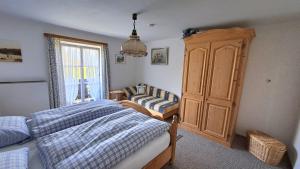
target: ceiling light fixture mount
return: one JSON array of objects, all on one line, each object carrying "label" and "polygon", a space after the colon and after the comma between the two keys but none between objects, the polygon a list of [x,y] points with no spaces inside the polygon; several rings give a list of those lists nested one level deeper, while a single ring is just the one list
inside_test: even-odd
[{"label": "ceiling light fixture mount", "polygon": [[157,25],[153,23],[151,23],[150,22],[149,27],[153,27]]},{"label": "ceiling light fixture mount", "polygon": [[140,40],[140,38],[137,34],[136,28],[135,26],[137,18],[137,13],[135,13],[132,15],[133,23],[133,28],[132,33],[129,37],[129,40],[126,41],[122,44],[120,53],[122,54],[131,56],[136,57],[142,57],[147,55],[147,48],[145,44]]}]

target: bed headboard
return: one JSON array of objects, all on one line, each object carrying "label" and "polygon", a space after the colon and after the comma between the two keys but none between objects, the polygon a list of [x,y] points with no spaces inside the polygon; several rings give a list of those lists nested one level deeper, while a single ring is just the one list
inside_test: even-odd
[{"label": "bed headboard", "polygon": [[44,81],[16,81],[14,82],[0,82],[0,115],[2,116],[13,115],[30,116],[30,113],[46,109],[49,109],[48,82]]}]

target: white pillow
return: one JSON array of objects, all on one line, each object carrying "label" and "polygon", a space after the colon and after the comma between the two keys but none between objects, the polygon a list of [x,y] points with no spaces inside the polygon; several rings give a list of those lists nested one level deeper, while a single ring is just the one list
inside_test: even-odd
[{"label": "white pillow", "polygon": [[146,90],[146,86],[142,85],[144,86],[136,86],[137,90],[137,94],[145,94]]}]

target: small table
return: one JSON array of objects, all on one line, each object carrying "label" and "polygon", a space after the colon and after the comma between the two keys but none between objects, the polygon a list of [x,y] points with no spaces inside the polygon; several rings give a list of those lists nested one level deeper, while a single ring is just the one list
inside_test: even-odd
[{"label": "small table", "polygon": [[113,100],[119,101],[123,100],[124,95],[125,97],[125,92],[121,90],[112,90],[114,91],[110,91],[110,97],[109,98]]}]

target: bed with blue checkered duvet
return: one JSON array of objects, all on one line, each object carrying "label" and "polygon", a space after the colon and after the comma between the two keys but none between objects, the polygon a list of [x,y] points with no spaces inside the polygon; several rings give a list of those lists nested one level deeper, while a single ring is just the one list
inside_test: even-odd
[{"label": "bed with blue checkered duvet", "polygon": [[76,125],[79,125],[85,122],[116,112],[123,109],[118,103],[110,100],[100,100],[98,101],[88,102],[74,105],[66,106],[54,109],[47,110],[33,113],[32,116],[32,133],[35,138],[41,137]]},{"label": "bed with blue checkered duvet", "polygon": [[138,150],[146,144],[168,131],[170,125],[165,122],[157,120],[138,112],[131,108],[129,109],[124,109],[119,111],[84,123],[80,125],[75,126],[47,135],[37,139],[37,146],[39,150],[44,167],[48,169],[73,169],[77,168],[92,169],[96,168],[103,169],[111,168]]}]

